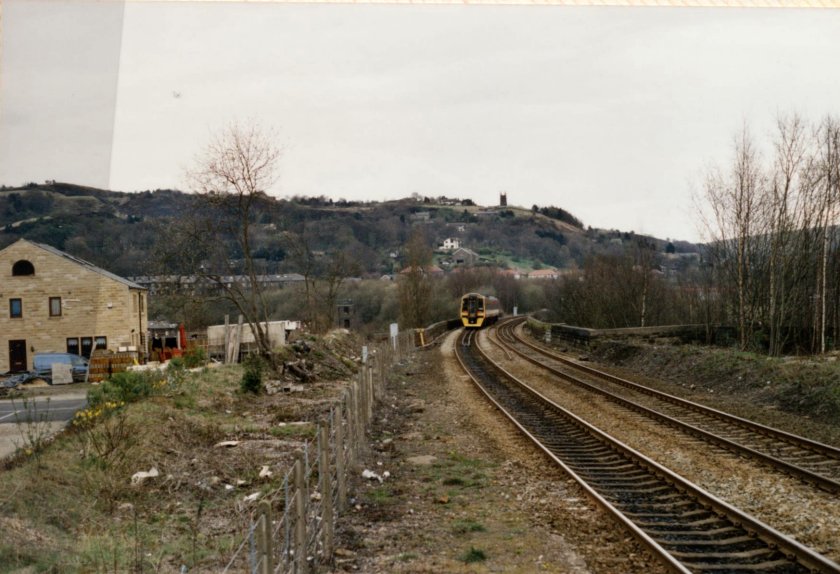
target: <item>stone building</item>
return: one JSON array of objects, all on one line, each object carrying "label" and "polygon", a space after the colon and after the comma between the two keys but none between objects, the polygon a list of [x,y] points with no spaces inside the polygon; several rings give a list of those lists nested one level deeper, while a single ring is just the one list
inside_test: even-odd
[{"label": "stone building", "polygon": [[50,246],[22,239],[0,251],[0,372],[31,370],[34,352],[68,352],[89,357],[94,348],[116,351],[123,346],[145,353],[147,325],[147,289]]},{"label": "stone building", "polygon": [[473,251],[462,247],[455,250],[452,254],[452,259],[455,265],[475,265],[479,260],[479,255]]}]

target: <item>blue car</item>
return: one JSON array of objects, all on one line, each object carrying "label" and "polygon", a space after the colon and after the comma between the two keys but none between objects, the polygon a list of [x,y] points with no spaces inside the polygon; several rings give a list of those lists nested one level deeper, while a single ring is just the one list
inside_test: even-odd
[{"label": "blue car", "polygon": [[78,355],[67,353],[35,353],[33,360],[33,369],[34,375],[45,380],[52,384],[52,366],[55,364],[63,364],[72,366],[73,382],[83,382],[88,372],[89,362],[87,358]]}]

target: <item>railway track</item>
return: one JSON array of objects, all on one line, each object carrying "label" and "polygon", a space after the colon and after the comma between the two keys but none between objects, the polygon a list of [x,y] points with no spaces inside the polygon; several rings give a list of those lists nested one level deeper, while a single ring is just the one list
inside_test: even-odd
[{"label": "railway track", "polygon": [[[759,460],[781,471],[832,493],[840,493],[840,449],[762,425],[635,383],[578,363],[518,336],[514,330],[519,321],[508,321],[497,328],[498,340],[509,350],[571,383],[604,396],[612,401],[706,441],[723,447],[740,455]],[[570,371],[586,375],[587,381],[574,375]]]},{"label": "railway track", "polygon": [[810,572],[840,574],[840,566],[693,485],[657,463],[607,435],[538,393],[491,361],[474,341],[475,334],[468,333],[460,337],[456,350],[457,359],[479,388],[500,410],[550,457],[586,489],[591,496],[622,522],[675,572],[796,574]]}]

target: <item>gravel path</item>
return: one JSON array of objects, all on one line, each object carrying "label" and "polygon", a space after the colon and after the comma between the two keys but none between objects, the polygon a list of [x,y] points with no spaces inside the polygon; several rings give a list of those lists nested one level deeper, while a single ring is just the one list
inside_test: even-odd
[{"label": "gravel path", "polygon": [[[364,456],[353,485],[355,509],[339,523],[336,571],[389,572],[523,572],[661,574],[665,569],[610,516],[588,500],[582,489],[560,471],[547,465],[547,459],[492,408],[464,374],[454,357],[455,332],[447,336],[440,348],[419,352],[397,370],[376,413],[372,449]],[[383,481],[360,479],[365,468],[383,477]]]}]

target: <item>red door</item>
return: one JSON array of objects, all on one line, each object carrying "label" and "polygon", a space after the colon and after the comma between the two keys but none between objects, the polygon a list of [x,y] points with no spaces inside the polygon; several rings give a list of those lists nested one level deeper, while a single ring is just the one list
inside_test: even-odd
[{"label": "red door", "polygon": [[9,368],[11,372],[22,372],[27,370],[27,359],[26,340],[9,340]]}]

